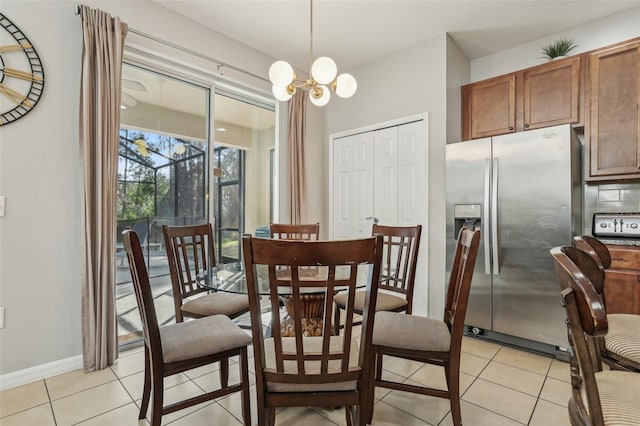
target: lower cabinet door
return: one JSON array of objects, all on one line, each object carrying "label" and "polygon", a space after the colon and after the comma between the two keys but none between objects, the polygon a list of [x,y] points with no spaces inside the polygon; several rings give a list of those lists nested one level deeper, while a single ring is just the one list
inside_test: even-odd
[{"label": "lower cabinet door", "polygon": [[640,314],[638,307],[638,287],[640,287],[640,271],[618,270],[610,269],[606,271],[605,280],[605,297],[607,313],[617,313]]}]

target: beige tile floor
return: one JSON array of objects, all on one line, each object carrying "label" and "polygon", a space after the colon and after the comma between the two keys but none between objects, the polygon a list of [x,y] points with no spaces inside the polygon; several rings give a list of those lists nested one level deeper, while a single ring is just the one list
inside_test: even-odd
[{"label": "beige tile floor", "polygon": [[[462,416],[465,425],[521,425],[554,426],[569,425],[566,405],[570,396],[569,371],[567,363],[468,337],[464,337],[461,372],[462,404]],[[75,371],[2,392],[0,396],[0,425],[104,425],[109,426],[148,425],[147,420],[137,421],[143,381],[143,357],[142,347],[122,352],[116,364],[108,369],[88,374]],[[452,421],[447,400],[377,388],[373,425],[451,425]],[[186,426],[211,425],[241,425],[240,397],[236,394],[219,400],[202,404],[164,417],[163,424]],[[217,365],[197,369],[168,379],[165,384],[165,401],[196,395],[218,385]],[[440,368],[419,363],[388,358],[384,363],[385,375],[396,380],[440,386],[445,386],[444,374]],[[317,408],[287,408],[279,411],[276,417],[276,425],[344,425],[344,413],[341,409],[329,410]],[[255,389],[252,385],[252,420],[256,425]],[[238,369],[232,368],[231,380],[238,380]],[[252,384],[256,380],[252,373]],[[252,360],[249,367],[253,371]]]}]

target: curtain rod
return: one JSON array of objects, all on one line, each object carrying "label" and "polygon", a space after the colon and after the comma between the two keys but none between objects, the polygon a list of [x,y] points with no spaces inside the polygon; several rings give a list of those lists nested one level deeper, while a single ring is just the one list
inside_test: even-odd
[{"label": "curtain rod", "polygon": [[[217,65],[217,71],[221,71],[221,68],[224,67],[241,73],[265,82],[270,82],[267,78],[258,75],[244,70],[211,57],[168,41],[151,35],[129,27],[128,31],[148,39],[184,52],[204,59]],[[80,4],[76,4],[74,14],[79,15],[80,13]]]}]

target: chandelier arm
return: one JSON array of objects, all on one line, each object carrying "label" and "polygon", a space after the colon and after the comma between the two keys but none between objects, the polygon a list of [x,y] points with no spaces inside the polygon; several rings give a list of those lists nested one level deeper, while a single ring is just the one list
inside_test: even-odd
[{"label": "chandelier arm", "polygon": [[309,82],[309,80],[299,78],[295,78],[292,82],[292,85],[293,83],[295,87],[301,87],[307,85]]}]

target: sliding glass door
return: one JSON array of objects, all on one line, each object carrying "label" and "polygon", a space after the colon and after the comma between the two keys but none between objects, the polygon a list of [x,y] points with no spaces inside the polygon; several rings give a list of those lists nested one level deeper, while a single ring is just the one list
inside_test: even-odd
[{"label": "sliding glass door", "polygon": [[272,188],[275,171],[271,162],[275,145],[275,106],[228,89],[215,88],[213,96],[211,86],[184,79],[187,74],[170,74],[126,63],[123,68],[117,216],[118,242],[116,250],[116,289],[118,321],[120,344],[138,342],[142,335],[139,315],[120,233],[125,229],[133,229],[138,233],[144,249],[159,323],[165,324],[175,321],[173,297],[161,225],[186,225],[211,222],[215,226],[217,262],[232,262],[241,260],[240,241],[245,232],[256,233],[268,226],[273,210]]},{"label": "sliding glass door", "polygon": [[146,258],[159,320],[162,324],[174,320],[172,293],[161,225],[185,225],[209,222],[209,122],[210,89],[179,78],[125,63],[123,69],[118,186],[116,263],[117,279],[116,288],[119,335],[121,344],[141,337],[141,325],[120,233],[125,229],[132,229],[138,233]]},{"label": "sliding glass door", "polygon": [[217,147],[214,151],[214,160],[215,166],[214,173],[216,183],[214,192],[217,241],[217,260],[222,263],[236,262],[241,260],[240,253],[240,245],[241,236],[244,230],[244,151],[237,148],[223,147]]},{"label": "sliding glass door", "polygon": [[275,210],[274,184],[277,172],[273,162],[275,147],[275,127],[276,117],[273,105],[227,90],[216,88],[214,99],[214,174],[213,179],[215,220],[218,245],[217,249],[219,261],[226,262],[241,260],[240,240],[243,233],[247,233],[264,236]]}]

